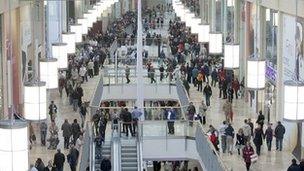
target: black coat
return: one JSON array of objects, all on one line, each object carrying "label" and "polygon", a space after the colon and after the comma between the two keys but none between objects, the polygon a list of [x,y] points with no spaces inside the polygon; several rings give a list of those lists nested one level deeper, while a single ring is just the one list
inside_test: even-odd
[{"label": "black coat", "polygon": [[254,133],[254,137],[253,141],[256,146],[261,145],[262,145],[263,141],[264,133],[263,135],[263,130],[261,129],[257,129],[259,128],[255,129]]},{"label": "black coat", "polygon": [[63,168],[64,163],[65,161],[65,157],[63,153],[56,153],[54,157],[54,164],[56,167],[57,168]]},{"label": "black coat", "polygon": [[101,171],[111,171],[111,161],[108,159],[106,158],[102,160],[101,165]]}]

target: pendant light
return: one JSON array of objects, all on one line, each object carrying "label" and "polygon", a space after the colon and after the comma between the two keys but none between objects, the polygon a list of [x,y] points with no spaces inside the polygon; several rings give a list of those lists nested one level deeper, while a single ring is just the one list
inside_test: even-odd
[{"label": "pendant light", "polygon": [[88,12],[87,12],[83,14],[83,17],[87,19],[87,26],[88,28],[92,28],[93,27],[94,17],[92,13]]},{"label": "pendant light", "polygon": [[239,53],[240,49],[239,48],[239,44],[228,44],[224,45],[224,68],[229,69],[234,69],[239,68],[239,55],[240,57]]},{"label": "pendant light", "polygon": [[223,43],[222,40],[222,33],[218,32],[210,32],[209,37],[209,53],[214,55],[221,54],[222,54]]},{"label": "pendant light", "polygon": [[58,60],[55,58],[41,58],[40,61],[40,80],[46,83],[46,88],[49,89],[53,89],[58,88]]},{"label": "pendant light", "polygon": [[77,22],[82,25],[82,30],[81,34],[84,35],[88,34],[88,18],[80,18],[76,20],[78,21]]},{"label": "pendant light", "polygon": [[81,43],[82,41],[82,33],[83,31],[82,24],[71,24],[70,27],[70,31],[75,33],[75,39],[76,43]]},{"label": "pendant light", "polygon": [[37,81],[38,82],[33,82],[25,83],[24,86],[24,117],[26,120],[37,121],[46,120],[47,118],[47,108],[46,83]]},{"label": "pendant light", "polygon": [[52,55],[54,59],[55,57],[58,61],[58,68],[60,69],[64,69],[68,67],[68,63],[67,48],[67,43],[53,43],[52,46]]},{"label": "pendant light", "polygon": [[72,54],[75,53],[76,49],[76,36],[74,32],[63,32],[62,35],[62,41],[63,43],[67,43],[67,52],[68,54]]},{"label": "pendant light", "polygon": [[28,148],[28,132],[27,123],[23,121],[15,120],[14,121],[8,120],[1,120],[0,123],[0,139],[3,141],[0,141],[0,170],[3,171],[27,171],[28,169],[28,153],[29,155]]},{"label": "pendant light", "polygon": [[209,43],[209,39],[210,25],[206,24],[201,24],[198,26],[200,31],[199,30],[198,37],[198,41],[201,43]]},{"label": "pendant light", "polygon": [[304,109],[303,111],[304,105],[304,84],[303,82],[295,81],[286,81],[284,84],[284,119],[293,121],[297,121],[304,120]]},{"label": "pendant light", "polygon": [[253,58],[255,59],[249,59],[247,62],[247,88],[250,89],[257,90],[264,89],[265,87],[265,68],[266,64],[265,60],[260,60],[262,59]]}]

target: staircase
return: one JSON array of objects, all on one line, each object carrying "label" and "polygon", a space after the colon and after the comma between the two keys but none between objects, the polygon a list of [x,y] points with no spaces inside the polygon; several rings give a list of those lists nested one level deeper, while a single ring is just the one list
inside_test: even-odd
[{"label": "staircase", "polygon": [[138,169],[137,152],[137,146],[136,141],[122,141],[121,144],[121,170],[124,171],[137,171]]}]

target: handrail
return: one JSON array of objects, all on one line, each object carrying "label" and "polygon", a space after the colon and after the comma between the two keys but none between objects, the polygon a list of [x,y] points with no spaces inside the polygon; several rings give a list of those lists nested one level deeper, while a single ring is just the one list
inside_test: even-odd
[{"label": "handrail", "polygon": [[121,171],[121,149],[120,132],[120,124],[118,124],[118,128],[117,130],[113,129],[111,134],[111,163],[113,163],[113,171]]},{"label": "handrail", "polygon": [[[233,170],[227,166],[223,161],[222,157],[220,156],[211,142],[208,137],[205,130],[204,129],[201,123],[197,122],[196,121],[197,125],[196,132],[195,134],[197,146],[202,146],[207,143],[208,146],[211,150],[214,155],[216,156],[217,160],[219,163],[222,170],[226,171]],[[206,164],[203,159],[204,157],[202,156],[207,156],[207,154],[206,153],[202,154],[200,154],[200,149],[203,149],[201,148],[197,148],[201,158],[202,158],[202,161]],[[198,142],[199,137],[201,137],[205,138],[205,141],[206,143]],[[213,155],[209,155],[209,157],[211,156]]]},{"label": "handrail", "polygon": [[142,171],[143,169],[143,145],[142,147],[143,139],[143,130],[142,132],[143,127],[142,127],[143,125],[142,124],[138,124],[137,127],[138,130],[137,135],[137,155],[138,167],[138,171]]}]

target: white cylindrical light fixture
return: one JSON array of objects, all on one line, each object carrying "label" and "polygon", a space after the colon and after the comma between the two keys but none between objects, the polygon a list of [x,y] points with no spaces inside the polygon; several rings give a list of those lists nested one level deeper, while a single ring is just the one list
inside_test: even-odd
[{"label": "white cylindrical light fixture", "polygon": [[28,163],[29,159],[28,152],[28,132],[27,123],[22,121],[17,120],[13,121],[7,120],[1,120],[0,123],[0,139],[3,141],[0,141],[0,170],[3,171],[28,171]]},{"label": "white cylindrical light fixture", "polygon": [[224,68],[231,69],[239,68],[239,44],[228,44],[224,45]]},{"label": "white cylindrical light fixture", "polygon": [[58,61],[58,68],[62,69],[63,68],[67,68],[68,66],[68,60],[67,47],[67,43],[53,43],[52,46],[52,55],[54,59],[55,57]]},{"label": "white cylindrical light fixture", "polygon": [[284,84],[284,119],[292,121],[303,121],[304,119],[304,109],[303,111],[304,105],[304,84],[303,82],[287,81]]},{"label": "white cylindrical light fixture", "polygon": [[82,25],[82,34],[88,34],[88,19],[86,18],[81,18],[77,19],[77,22]]},{"label": "white cylindrical light fixture", "polygon": [[270,21],[271,16],[270,15],[270,10],[271,9],[267,8],[265,14],[266,21]]},{"label": "white cylindrical light fixture", "polygon": [[252,89],[258,90],[260,89],[264,89],[265,87],[265,73],[266,65],[265,60],[251,59],[250,58],[247,62],[247,88]]},{"label": "white cylindrical light fixture", "polygon": [[186,27],[191,27],[192,20],[195,16],[195,14],[190,12],[186,12],[185,15],[185,21],[184,21],[186,25]]},{"label": "white cylindrical light fixture", "polygon": [[87,19],[87,27],[91,28],[93,26],[94,18],[93,14],[89,12],[87,12],[83,14],[83,17]]},{"label": "white cylindrical light fixture", "polygon": [[62,34],[62,41],[63,43],[67,43],[67,53],[70,54],[75,53],[76,49],[76,36],[74,32],[65,32],[63,33]]},{"label": "white cylindrical light fixture", "polygon": [[279,19],[278,14],[279,13],[275,12],[273,14],[273,26],[278,26],[279,22]]},{"label": "white cylindrical light fixture", "polygon": [[78,43],[82,42],[82,32],[83,32],[82,28],[82,24],[74,24],[70,25],[70,31],[75,33],[75,39],[76,43]]},{"label": "white cylindrical light fixture", "polygon": [[92,9],[89,9],[88,12],[91,13],[92,18],[92,22],[95,23],[97,20],[98,15],[98,11],[96,7]]},{"label": "white cylindrical light fixture", "polygon": [[193,17],[195,18],[191,18],[191,24],[190,22],[191,32],[194,34],[198,34],[200,30],[198,29],[200,22],[201,24],[201,19],[199,18]]},{"label": "white cylindrical light fixture", "polygon": [[46,97],[47,92],[46,87],[46,83],[44,82],[37,82],[33,83],[25,83],[24,88],[24,118],[28,120],[36,121],[45,120],[47,119],[47,95]]},{"label": "white cylindrical light fixture", "polygon": [[58,62],[56,58],[44,58],[40,59],[40,80],[46,82],[46,85],[47,89],[53,89],[58,88]]},{"label": "white cylindrical light fixture", "polygon": [[206,24],[202,24],[200,25],[199,26],[198,41],[202,43],[207,43],[209,42],[209,38],[210,26]]},{"label": "white cylindrical light fixture", "polygon": [[233,1],[235,0],[227,0],[227,7],[233,7],[235,2]]},{"label": "white cylindrical light fixture", "polygon": [[209,53],[212,54],[221,54],[223,49],[222,40],[222,33],[220,33],[210,32],[209,37]]}]

